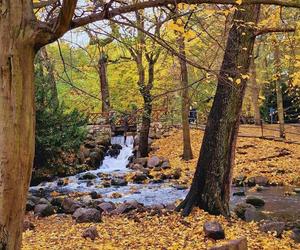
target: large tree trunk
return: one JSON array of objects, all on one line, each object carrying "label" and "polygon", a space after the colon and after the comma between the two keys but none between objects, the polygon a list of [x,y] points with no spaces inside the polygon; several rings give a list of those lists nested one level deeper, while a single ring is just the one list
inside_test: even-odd
[{"label": "large tree trunk", "polygon": [[257,83],[256,78],[256,68],[254,56],[251,57],[250,72],[250,80],[251,96],[254,112],[254,121],[256,125],[260,125],[261,121],[261,119],[259,107],[259,95],[260,89]]},{"label": "large tree trunk", "polygon": [[31,6],[31,1],[21,1],[13,0],[1,2],[0,5],[2,12],[0,16],[0,249],[6,249],[11,250],[20,249],[23,218],[25,209],[25,203],[32,170],[32,164],[34,156],[34,125],[35,121],[34,102],[34,94],[33,63],[35,54],[30,36],[33,32],[29,27],[32,13]]},{"label": "large tree trunk", "polygon": [[183,159],[185,160],[189,160],[193,158],[190,136],[190,130],[188,117],[189,111],[189,98],[188,77],[188,73],[187,66],[185,58],[186,58],[184,37],[182,35],[178,38],[179,48],[179,52],[182,57],[178,60],[180,60],[181,84],[182,90],[182,101],[181,99],[182,105],[181,103],[182,109],[182,119],[183,139]]},{"label": "large tree trunk", "polygon": [[99,70],[100,87],[101,91],[102,103],[102,112],[104,113],[108,113],[110,109],[110,100],[108,83],[107,76],[107,55],[103,52],[101,52],[100,55],[98,64]]},{"label": "large tree trunk", "polygon": [[139,147],[139,157],[147,157],[149,152],[148,140],[151,122],[152,106],[152,97],[150,92],[151,88],[154,78],[154,64],[150,63],[149,62],[148,75],[148,86],[145,85],[145,77],[144,68],[140,65],[139,67],[138,65],[139,71],[139,82],[140,92],[143,97],[144,102],[142,118],[142,122],[140,130]]},{"label": "large tree trunk", "polygon": [[250,58],[252,54],[255,38],[253,25],[257,23],[259,12],[259,5],[241,5],[235,12],[232,26],[229,33],[223,61],[220,71],[216,93],[213,104],[208,118],[196,171],[191,188],[185,200],[179,205],[178,210],[183,209],[183,215],[188,215],[193,206],[199,206],[205,210],[212,214],[222,214],[229,217],[229,206],[231,179],[231,175],[234,162],[235,148],[241,109],[247,80],[241,77],[249,72]]},{"label": "large tree trunk", "polygon": [[282,90],[282,86],[280,76],[281,76],[280,61],[280,53],[278,41],[277,41],[275,45],[275,49],[274,54],[275,63],[276,75],[277,75],[276,80],[276,93],[277,101],[276,99],[277,105],[277,111],[279,123],[280,135],[281,138],[285,138],[284,119],[284,110],[283,103]]}]

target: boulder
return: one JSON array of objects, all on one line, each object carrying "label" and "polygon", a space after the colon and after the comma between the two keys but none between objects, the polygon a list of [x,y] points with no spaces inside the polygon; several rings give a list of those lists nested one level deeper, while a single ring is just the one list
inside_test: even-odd
[{"label": "boulder", "polygon": [[143,183],[146,179],[147,181],[147,175],[142,172],[138,171],[140,172],[136,172],[134,176],[132,178],[133,182],[136,183]]},{"label": "boulder", "polygon": [[[246,220],[246,218],[245,214],[247,210],[249,210],[256,211],[255,207],[253,205],[245,203],[240,203],[236,205],[234,209],[235,214],[241,219],[244,220]],[[247,218],[247,220],[249,219],[251,218]]]},{"label": "boulder", "polygon": [[296,193],[300,193],[300,187],[297,187],[292,190]]},{"label": "boulder", "polygon": [[27,220],[26,219],[23,223],[23,232],[27,231],[28,230],[34,230],[35,228],[34,224],[31,222]]},{"label": "boulder", "polygon": [[105,213],[109,213],[115,209],[116,209],[116,207],[114,203],[110,202],[104,202],[100,204],[97,207],[100,211]]},{"label": "boulder", "polygon": [[85,223],[94,222],[96,223],[101,222],[101,213],[99,210],[92,208],[78,208],[73,214],[72,216],[74,220],[78,223]]},{"label": "boulder", "polygon": [[86,173],[81,176],[80,176],[79,180],[90,180],[98,178],[97,177],[95,174],[88,172]]},{"label": "boulder", "polygon": [[145,158],[137,158],[132,162],[136,164],[140,164],[141,166],[146,167],[147,165],[147,163],[148,159],[144,157]]},{"label": "boulder", "polygon": [[235,240],[232,240],[228,241],[225,245],[213,247],[208,250],[248,250],[247,243],[247,238],[245,237]]},{"label": "boulder", "polygon": [[35,204],[33,201],[29,200],[27,200],[26,205],[26,211],[30,211],[34,210]]},{"label": "boulder", "polygon": [[242,175],[239,176],[235,177],[234,177],[232,182],[234,182],[232,183],[236,186],[244,186],[244,181],[246,180],[246,176]]},{"label": "boulder", "polygon": [[267,221],[263,223],[259,226],[260,231],[267,233],[270,232],[275,233],[275,235],[273,234],[271,234],[277,237],[281,237],[283,232],[285,228],[285,223],[283,222],[269,221]]},{"label": "boulder", "polygon": [[82,237],[86,239],[86,238],[90,238],[92,240],[96,240],[94,239],[99,238],[99,235],[96,227],[94,226],[92,227],[90,227],[84,230],[82,234]]},{"label": "boulder", "polygon": [[90,153],[89,158],[90,156],[90,163],[92,167],[96,167],[95,168],[100,166],[102,160],[103,154],[102,156],[101,151],[99,150],[100,152],[96,151]]},{"label": "boulder", "polygon": [[248,196],[246,199],[246,203],[250,204],[256,207],[260,207],[264,206],[265,202],[261,198],[254,196]]},{"label": "boulder", "polygon": [[91,198],[94,199],[102,198],[101,194],[99,194],[95,191],[94,191],[90,193]]},{"label": "boulder", "polygon": [[159,166],[160,162],[160,161],[159,157],[155,156],[153,156],[149,158],[147,163],[147,167],[149,168],[153,168]]},{"label": "boulder", "polygon": [[76,210],[82,206],[82,204],[81,203],[70,198],[64,198],[61,205],[62,205],[62,210],[63,208],[64,213],[69,214],[71,214],[75,212],[75,210]]},{"label": "boulder", "polygon": [[222,228],[221,224],[215,221],[208,221],[206,222],[205,222],[203,227],[204,231],[206,237],[211,238],[215,240],[224,239],[225,237],[224,229]]},{"label": "boulder", "polygon": [[138,201],[132,200],[134,201],[126,202],[125,202],[121,204],[115,209],[112,212],[112,214],[122,214],[127,213],[135,209],[137,209],[143,207],[143,205],[142,204],[137,202]]},{"label": "boulder", "polygon": [[163,161],[163,163],[161,164],[161,168],[165,170],[166,169],[170,169],[171,168],[169,160],[167,160]]},{"label": "boulder", "polygon": [[294,228],[292,231],[291,237],[296,243],[300,243],[300,228]]},{"label": "boulder", "polygon": [[251,186],[249,187],[257,185],[261,186],[265,186],[269,184],[269,181],[267,177],[261,176],[256,176],[248,178],[247,182],[248,186]]},{"label": "boulder", "polygon": [[234,192],[233,195],[234,196],[245,196],[245,192],[243,191],[236,191],[238,192]]},{"label": "boulder", "polygon": [[111,185],[116,186],[126,186],[128,183],[125,178],[126,177],[113,177],[111,180]]},{"label": "boulder", "polygon": [[92,149],[96,147],[96,143],[93,141],[89,141],[85,142],[85,145],[84,146],[89,149]]},{"label": "boulder", "polygon": [[34,210],[34,214],[40,217],[44,217],[52,215],[55,213],[54,207],[50,204],[39,204],[35,206]]}]

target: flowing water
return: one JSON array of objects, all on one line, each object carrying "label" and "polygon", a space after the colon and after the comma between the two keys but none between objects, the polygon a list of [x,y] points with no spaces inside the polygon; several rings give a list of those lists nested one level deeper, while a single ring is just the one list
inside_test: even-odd
[{"label": "flowing water", "polygon": [[[67,177],[69,180],[67,185],[63,186],[58,185],[59,180],[39,184],[30,188],[31,193],[42,189],[47,193],[54,191],[67,194],[73,192],[90,192],[94,191],[102,195],[103,199],[107,201],[119,202],[135,200],[145,205],[164,204],[172,203],[179,199],[183,199],[189,190],[180,190],[173,186],[171,182],[166,182],[158,184],[136,184],[130,183],[125,186],[113,186],[105,188],[102,185],[105,180],[105,175],[114,176],[123,176],[132,171],[126,167],[129,162],[129,157],[132,156],[133,144],[134,141],[132,136],[128,136],[125,141],[124,136],[118,136],[111,139],[111,144],[118,144],[122,146],[120,153],[116,158],[108,156],[105,157],[102,164],[98,169],[81,173],[71,177]],[[286,221],[300,220],[300,195],[286,196],[284,187],[268,187],[260,192],[249,192],[244,188],[233,188],[233,192],[239,191],[243,189],[247,195],[254,195],[263,199],[266,203],[264,207],[260,209],[266,218],[284,219]],[[245,196],[232,196],[231,201],[231,206],[245,200]],[[80,177],[87,173],[97,174],[97,178],[92,180],[81,180]],[[111,198],[112,194],[116,192],[123,196],[119,198]]]}]

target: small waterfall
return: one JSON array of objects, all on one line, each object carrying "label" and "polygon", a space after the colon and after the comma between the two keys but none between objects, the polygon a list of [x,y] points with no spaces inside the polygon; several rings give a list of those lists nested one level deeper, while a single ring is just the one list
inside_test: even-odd
[{"label": "small waterfall", "polygon": [[127,136],[126,138],[123,136],[116,136],[111,138],[111,143],[114,144],[118,144],[122,146],[122,149],[120,150],[120,154],[115,158],[108,156],[104,157],[103,163],[99,170],[99,172],[104,172],[106,173],[119,171],[120,172],[126,172],[130,170],[126,168],[126,167],[129,162],[129,160],[128,162],[129,157],[133,155],[133,145],[134,141],[133,136]]},{"label": "small waterfall", "polygon": [[122,146],[125,146],[133,148],[134,140],[133,136],[125,136],[127,137],[121,136],[115,136],[111,138],[111,144],[118,144]]}]

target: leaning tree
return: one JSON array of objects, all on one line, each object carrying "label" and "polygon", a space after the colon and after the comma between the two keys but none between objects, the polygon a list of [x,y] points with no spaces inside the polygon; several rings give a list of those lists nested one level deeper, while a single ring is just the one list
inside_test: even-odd
[{"label": "leaning tree", "polygon": [[[200,3],[210,3],[237,4],[236,0],[160,0],[130,1],[126,3],[122,1],[90,1],[94,8],[87,8],[81,4],[77,4],[77,0],[43,0],[39,1],[25,0],[0,0],[0,7],[0,132],[0,249],[20,249],[21,245],[22,222],[24,214],[26,198],[30,180],[34,155],[34,139],[35,121],[34,98],[34,74],[33,63],[36,52],[42,47],[57,40],[69,30],[97,21],[111,18],[118,15],[150,7],[155,7],[184,2],[193,4]],[[272,0],[242,0],[248,4],[273,4],[300,8],[300,1]],[[33,9],[43,9],[47,11],[46,15],[41,15],[42,19],[37,17],[35,13],[40,13]],[[215,195],[225,195],[216,191],[213,195],[218,203],[220,201]],[[218,141],[214,140],[209,144],[213,147]],[[218,172],[213,175],[217,178]],[[220,155],[225,161],[224,155]],[[228,93],[233,95],[232,91]]]}]

